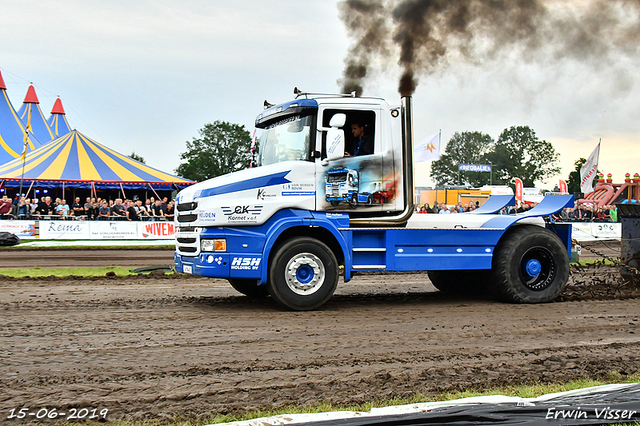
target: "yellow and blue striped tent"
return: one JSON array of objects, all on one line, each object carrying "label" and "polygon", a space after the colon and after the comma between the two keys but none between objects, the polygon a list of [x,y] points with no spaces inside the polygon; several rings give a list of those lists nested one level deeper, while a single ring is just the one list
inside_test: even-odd
[{"label": "yellow and blue striped tent", "polygon": [[56,138],[63,135],[70,133],[71,129],[67,121],[66,116],[61,100],[57,98],[52,109],[51,114],[47,122],[51,130],[54,134]]},{"label": "yellow and blue striped tent", "polygon": [[22,105],[17,114],[25,125],[30,124],[32,134],[30,134],[30,138],[35,139],[33,142],[36,146],[40,146],[52,141],[55,137],[49,126],[39,105],[39,101],[34,88],[33,85],[30,85]]},{"label": "yellow and blue striped tent", "polygon": [[[3,164],[16,158],[20,157],[24,149],[25,127],[14,108],[7,94],[6,86],[0,73],[0,164]],[[36,147],[30,137],[27,143],[28,150],[32,150]]]},{"label": "yellow and blue striped tent", "polygon": [[164,190],[181,189],[196,182],[160,171],[112,150],[101,144],[85,136],[76,130],[72,131],[28,153],[23,161],[20,157],[0,166],[0,186],[16,188],[33,185],[38,188],[65,188],[120,189],[145,189]]}]

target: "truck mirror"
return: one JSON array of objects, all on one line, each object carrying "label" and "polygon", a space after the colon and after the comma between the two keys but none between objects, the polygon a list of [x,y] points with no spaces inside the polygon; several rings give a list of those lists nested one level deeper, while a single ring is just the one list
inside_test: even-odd
[{"label": "truck mirror", "polygon": [[332,126],[327,133],[327,147],[326,151],[328,160],[333,160],[341,158],[344,156],[345,144],[345,138],[343,130]]},{"label": "truck mirror", "polygon": [[342,113],[338,113],[333,115],[330,121],[330,127],[335,128],[340,128],[344,126],[346,122],[346,115]]}]

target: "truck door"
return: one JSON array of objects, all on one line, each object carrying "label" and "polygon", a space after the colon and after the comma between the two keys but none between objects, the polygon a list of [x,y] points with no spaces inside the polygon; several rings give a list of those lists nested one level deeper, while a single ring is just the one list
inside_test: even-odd
[{"label": "truck door", "polygon": [[[317,211],[330,211],[354,213],[379,211],[390,208],[384,205],[391,202],[395,176],[393,164],[393,160],[385,159],[384,152],[391,152],[386,148],[381,123],[381,109],[352,106],[352,109],[345,109],[344,105],[336,106],[324,105],[319,108],[318,124],[317,151],[322,154],[316,160],[316,177],[317,181],[316,206]],[[344,132],[345,142],[345,155],[341,158],[329,161],[326,157],[326,137],[331,119],[336,114],[346,114],[345,125],[340,129]]]}]

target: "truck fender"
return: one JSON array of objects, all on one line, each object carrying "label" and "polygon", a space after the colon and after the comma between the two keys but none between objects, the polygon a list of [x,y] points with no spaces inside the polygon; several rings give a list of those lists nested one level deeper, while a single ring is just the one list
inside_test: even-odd
[{"label": "truck fender", "polygon": [[280,218],[268,229],[263,256],[263,263],[268,266],[262,268],[261,279],[261,284],[266,284],[268,280],[268,268],[270,256],[277,241],[284,232],[294,227],[314,227],[321,228],[329,232],[333,237],[343,253],[334,253],[337,258],[344,257],[345,265],[345,282],[349,281],[351,277],[349,272],[352,262],[345,237],[338,229],[335,223],[327,218],[323,214],[323,217],[308,217],[292,216]]}]

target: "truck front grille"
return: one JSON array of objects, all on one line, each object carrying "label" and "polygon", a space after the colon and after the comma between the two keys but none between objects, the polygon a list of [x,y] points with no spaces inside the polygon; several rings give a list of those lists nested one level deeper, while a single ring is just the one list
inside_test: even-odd
[{"label": "truck front grille", "polygon": [[191,202],[187,203],[182,203],[178,204],[177,209],[179,211],[191,211],[196,209],[198,205],[198,203],[196,202]]},{"label": "truck front grille", "polygon": [[182,223],[187,222],[195,222],[198,216],[197,214],[187,214],[185,215],[179,215],[178,218],[178,222]]},{"label": "truck front grille", "polygon": [[176,239],[178,243],[187,244],[193,244],[197,242],[197,240],[196,238],[192,238],[178,237]]},{"label": "truck front grille", "polygon": [[196,253],[197,251],[197,247],[181,246],[178,247],[179,252],[186,253]]}]

